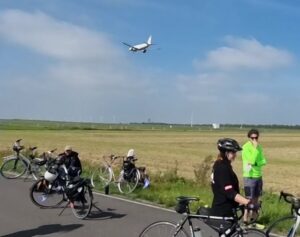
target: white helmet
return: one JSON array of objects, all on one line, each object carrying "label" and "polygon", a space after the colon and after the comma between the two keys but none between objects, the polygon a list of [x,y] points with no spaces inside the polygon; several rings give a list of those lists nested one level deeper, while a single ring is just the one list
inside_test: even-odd
[{"label": "white helmet", "polygon": [[127,157],[134,157],[135,156],[135,152],[134,149],[130,149],[127,154]]},{"label": "white helmet", "polygon": [[44,177],[47,181],[52,182],[57,178],[58,174],[59,173],[54,173],[54,174],[48,171],[46,171],[44,175]]}]

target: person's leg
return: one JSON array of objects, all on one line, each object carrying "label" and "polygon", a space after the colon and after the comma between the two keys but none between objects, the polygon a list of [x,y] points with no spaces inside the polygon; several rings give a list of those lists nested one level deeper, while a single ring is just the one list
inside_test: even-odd
[{"label": "person's leg", "polygon": [[[245,197],[248,199],[253,200],[255,197],[255,183],[254,179],[246,178],[244,178],[244,187]],[[245,210],[243,220],[245,223],[249,223],[250,222],[251,214],[252,216],[252,211],[249,212],[246,208]]]}]

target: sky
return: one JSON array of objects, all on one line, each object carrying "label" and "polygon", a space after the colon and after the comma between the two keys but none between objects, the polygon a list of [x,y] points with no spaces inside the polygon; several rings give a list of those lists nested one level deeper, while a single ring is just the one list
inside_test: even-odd
[{"label": "sky", "polygon": [[[209,0],[192,0],[188,1],[170,0],[161,1],[157,0],[53,0],[49,1],[39,0],[0,0],[0,118],[36,119],[49,120],[92,122],[111,122],[122,123],[147,121],[173,123],[196,123],[269,124],[300,124],[300,83],[299,79],[300,41],[299,27],[300,17],[300,2],[295,0],[229,0],[225,1]],[[122,42],[133,44],[144,43],[151,34],[154,44],[147,53],[132,53]]]}]

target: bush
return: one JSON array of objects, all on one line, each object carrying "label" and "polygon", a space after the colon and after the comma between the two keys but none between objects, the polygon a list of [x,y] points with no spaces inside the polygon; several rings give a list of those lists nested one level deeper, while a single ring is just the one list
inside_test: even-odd
[{"label": "bush", "polygon": [[206,157],[205,158],[202,163],[198,164],[194,166],[194,171],[195,179],[196,183],[200,185],[201,186],[208,186],[210,182],[210,178],[209,178],[211,173],[211,169],[213,161],[213,157],[214,156],[210,155]]}]

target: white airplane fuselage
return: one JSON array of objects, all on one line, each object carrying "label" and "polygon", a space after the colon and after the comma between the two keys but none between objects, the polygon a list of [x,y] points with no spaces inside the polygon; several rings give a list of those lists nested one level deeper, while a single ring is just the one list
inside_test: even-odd
[{"label": "white airplane fuselage", "polygon": [[135,45],[131,45],[125,42],[122,42],[124,45],[129,46],[129,51],[135,52],[139,51],[143,51],[141,52],[146,53],[148,46],[149,48],[152,44],[153,46],[152,41],[152,36],[150,35],[147,41],[147,42]]},{"label": "white airplane fuselage", "polygon": [[136,51],[148,49],[147,48],[151,45],[144,43],[136,45],[134,45],[134,46],[129,48],[130,51]]}]

